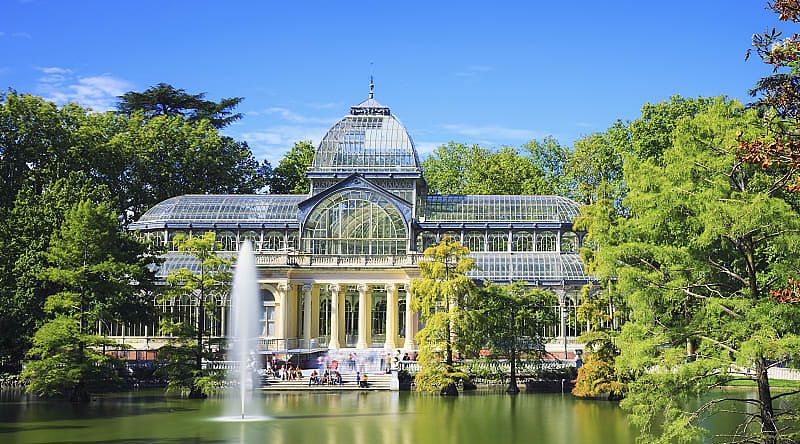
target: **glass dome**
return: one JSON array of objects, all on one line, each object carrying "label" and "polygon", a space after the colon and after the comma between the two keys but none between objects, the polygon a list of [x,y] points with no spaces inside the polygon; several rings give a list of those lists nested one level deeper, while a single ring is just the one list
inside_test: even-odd
[{"label": "glass dome", "polygon": [[371,98],[351,108],[350,113],[333,126],[323,138],[315,154],[311,168],[311,172],[405,172],[420,172],[420,163],[413,142],[404,126],[390,112],[389,108]]}]

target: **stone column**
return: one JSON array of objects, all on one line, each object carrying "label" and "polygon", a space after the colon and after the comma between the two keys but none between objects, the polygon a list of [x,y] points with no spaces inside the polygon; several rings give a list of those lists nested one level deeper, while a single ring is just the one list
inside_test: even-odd
[{"label": "stone column", "polygon": [[386,287],[387,296],[386,327],[386,337],[384,345],[384,349],[392,349],[396,348],[396,340],[398,325],[398,289],[396,285],[392,284],[388,284]]},{"label": "stone column", "polygon": [[310,349],[311,329],[311,305],[312,297],[311,295],[313,287],[309,284],[305,284],[302,288],[304,299],[304,303],[303,338],[305,341],[305,347]]},{"label": "stone column", "polygon": [[568,347],[567,338],[567,331],[566,322],[568,314],[566,304],[566,292],[564,289],[560,289],[555,291],[559,298],[560,328],[560,335],[563,343],[564,359],[565,361],[567,358],[567,351]]},{"label": "stone column", "polygon": [[319,325],[320,301],[320,288],[318,284],[312,284],[311,301],[311,332],[312,338],[316,338],[320,336]]},{"label": "stone column", "polygon": [[410,289],[410,284],[406,284],[406,306],[405,321],[406,325],[405,332],[405,339],[403,347],[404,349],[409,350],[416,348],[414,337],[416,333],[416,328],[414,312],[411,308],[412,295]]},{"label": "stone column", "polygon": [[343,287],[338,284],[331,284],[329,288],[331,300],[331,312],[330,327],[331,325],[330,340],[328,346],[329,349],[336,349],[341,348],[339,336],[340,333],[339,312],[344,309],[343,304],[340,304],[340,293]]},{"label": "stone column", "polygon": [[[279,310],[276,331],[276,336],[284,341],[285,344],[288,335],[289,313],[288,301],[289,283],[281,282],[276,285],[278,293],[276,299],[277,304],[279,305]],[[261,307],[263,311],[265,308]]]},{"label": "stone column", "polygon": [[371,290],[368,284],[359,284],[358,287],[359,297],[358,338],[356,347],[362,349],[369,348],[371,344]]}]

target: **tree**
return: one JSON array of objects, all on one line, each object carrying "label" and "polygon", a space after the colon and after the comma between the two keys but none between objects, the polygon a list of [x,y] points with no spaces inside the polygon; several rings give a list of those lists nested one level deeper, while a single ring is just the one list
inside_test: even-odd
[{"label": "tree", "polygon": [[553,194],[561,191],[565,186],[560,182],[568,149],[561,147],[553,138],[547,138],[544,142],[532,141],[522,148],[528,155],[522,154],[520,149],[513,147],[505,147],[493,150],[474,145],[469,146],[453,142],[438,147],[433,154],[423,161],[423,173],[431,192],[447,194]]},{"label": "tree", "polygon": [[221,129],[242,118],[242,113],[234,113],[233,109],[243,101],[242,97],[223,98],[218,102],[204,100],[205,93],[189,94],[183,89],[177,89],[167,83],[160,83],[157,85],[149,88],[143,92],[129,91],[121,96],[117,108],[119,112],[129,116],[140,110],[146,117],[153,117],[163,115],[178,115],[187,119],[192,123],[207,119],[215,129]]},{"label": "tree", "polygon": [[521,353],[525,353],[528,357],[538,361],[543,360],[544,344],[550,339],[543,336],[547,327],[555,324],[558,320],[552,307],[557,305],[557,297],[551,292],[540,289],[529,289],[525,282],[516,282],[510,285],[499,285],[493,284],[481,290],[479,297],[480,303],[476,305],[477,324],[481,331],[481,335],[493,351],[499,352],[508,357],[510,364],[510,378],[507,390],[508,394],[516,394],[520,391],[518,387],[516,365]]},{"label": "tree", "polygon": [[89,201],[82,201],[69,211],[59,230],[54,235],[46,256],[50,266],[42,273],[44,278],[57,286],[59,290],[46,298],[45,311],[52,316],[34,335],[33,346],[27,354],[30,358],[22,374],[29,392],[42,396],[67,395],[71,401],[89,402],[88,385],[113,376],[112,359],[96,349],[101,346],[112,343],[95,334],[98,322],[105,320],[138,321],[146,319],[152,314],[153,303],[148,288],[153,279],[148,267],[153,261],[153,257],[144,255],[147,247],[123,231],[108,204],[97,205]]},{"label": "tree", "polygon": [[120,152],[125,161],[120,164],[119,173],[125,180],[118,189],[112,189],[113,194],[120,197],[119,207],[134,220],[155,204],[171,197],[184,194],[221,193],[253,193],[266,186],[268,164],[260,165],[254,158],[247,144],[224,136],[207,121],[191,122],[180,116],[167,115],[148,118],[140,113],[135,113],[123,121],[108,143],[115,152]]},{"label": "tree", "polygon": [[[764,171],[737,158],[737,140],[751,140],[762,130],[755,112],[745,110],[740,104],[716,97],[705,111],[677,121],[671,144],[658,158],[627,156],[623,175],[630,190],[624,202],[630,214],[609,224],[598,218],[608,231],[590,230],[599,248],[591,257],[592,267],[602,278],[616,277],[616,284],[607,290],[624,299],[630,315],[616,339],[621,353],[616,360],[616,371],[634,377],[623,405],[648,442],[690,442],[702,435],[701,420],[718,409],[737,410],[746,420],[731,435],[740,442],[776,443],[796,439],[796,410],[784,409],[780,403],[794,397],[800,390],[773,394],[767,370],[800,353],[800,305],[778,301],[769,293],[800,268],[800,260],[794,252],[800,245],[800,220],[796,211],[781,197],[782,171],[768,169]],[[750,380],[757,388],[756,400],[732,395],[712,400],[693,412],[685,412],[684,396],[701,394],[734,380]],[[745,424],[757,424],[758,431]]]},{"label": "tree", "polygon": [[624,145],[627,141],[627,128],[620,122],[616,122],[611,128],[604,133],[597,133],[586,136],[576,141],[574,145],[574,151],[567,161],[565,172],[568,181],[572,186],[570,193],[577,201],[589,205],[605,200],[620,203],[624,193],[624,186],[622,170],[622,162]]},{"label": "tree", "polygon": [[475,290],[475,284],[466,274],[473,266],[474,261],[468,257],[469,250],[458,242],[447,236],[438,245],[427,248],[424,252],[424,260],[419,261],[420,277],[411,281],[412,309],[419,312],[426,326],[418,332],[417,340],[420,345],[419,361],[422,369],[417,376],[417,385],[424,391],[442,390],[442,394],[457,394],[455,386],[457,376],[454,372],[453,363],[453,353],[459,341],[469,337],[467,334],[459,335],[460,327],[465,324],[470,303]]},{"label": "tree", "polygon": [[280,161],[277,167],[272,170],[272,174],[269,180],[269,185],[270,193],[275,194],[307,194],[310,190],[310,183],[306,177],[306,173],[312,163],[315,153],[315,149],[310,141],[301,141],[295,143],[292,148],[288,151]]},{"label": "tree", "polygon": [[569,180],[567,172],[568,164],[569,160],[572,155],[572,151],[568,146],[563,146],[552,136],[547,136],[542,140],[532,140],[522,146],[522,151],[527,151],[530,158],[534,166],[543,173],[543,177],[548,189],[547,194],[554,194],[564,196],[570,195],[573,185]]},{"label": "tree", "polygon": [[174,337],[171,343],[161,349],[161,356],[168,361],[165,369],[168,379],[168,391],[177,392],[188,392],[188,398],[205,398],[214,376],[203,372],[203,360],[212,357],[206,338],[209,334],[209,324],[207,320],[215,315],[220,304],[228,297],[231,279],[230,261],[216,254],[220,247],[212,230],[200,236],[176,236],[174,242],[179,252],[192,257],[197,261],[197,267],[195,271],[182,267],[165,278],[169,288],[160,299],[162,303],[174,300],[190,301],[194,309],[194,319],[190,321],[185,319],[164,318],[161,322],[161,333]]}]

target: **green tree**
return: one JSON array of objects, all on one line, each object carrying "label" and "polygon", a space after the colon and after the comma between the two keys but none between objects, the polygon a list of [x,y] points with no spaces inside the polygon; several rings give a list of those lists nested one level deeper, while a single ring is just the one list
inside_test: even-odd
[{"label": "green tree", "polygon": [[149,117],[165,115],[178,115],[187,119],[192,123],[202,120],[208,120],[214,128],[221,129],[242,118],[242,113],[234,113],[233,109],[243,101],[242,97],[223,98],[218,102],[204,100],[205,93],[189,94],[183,89],[177,89],[167,83],[160,83],[142,92],[129,91],[121,96],[117,108],[120,113],[130,116],[138,111]]},{"label": "green tree", "polygon": [[479,296],[480,303],[474,309],[477,319],[476,324],[491,350],[499,353],[492,356],[506,356],[510,363],[510,379],[507,391],[510,395],[519,393],[516,365],[521,353],[526,353],[527,359],[542,362],[545,352],[544,345],[549,339],[544,336],[547,327],[554,325],[559,321],[552,307],[558,304],[557,297],[552,292],[540,289],[529,289],[526,282],[516,282],[510,285],[499,285],[493,284],[481,290]]},{"label": "green tree", "polygon": [[162,303],[174,300],[190,301],[194,309],[194,319],[190,321],[183,319],[164,318],[161,322],[161,332],[174,338],[169,344],[160,350],[161,357],[167,360],[165,371],[168,381],[168,391],[184,393],[188,391],[188,398],[205,398],[210,387],[214,384],[215,375],[208,372],[203,372],[203,360],[212,358],[207,338],[209,334],[209,319],[216,315],[220,303],[228,297],[231,282],[230,261],[216,254],[220,247],[212,230],[200,236],[176,236],[174,242],[179,252],[192,257],[197,263],[196,270],[181,268],[167,276],[168,290],[160,298]]},{"label": "green tree", "polygon": [[[617,277],[613,292],[624,298],[629,311],[629,319],[616,339],[621,353],[615,363],[619,373],[634,376],[623,404],[647,442],[686,442],[698,440],[703,431],[699,424],[708,413],[721,409],[738,410],[745,419],[743,424],[758,424],[754,427],[742,426],[730,432],[739,441],[771,443],[796,440],[796,410],[784,407],[798,391],[774,394],[767,371],[800,353],[800,306],[774,299],[770,292],[800,268],[800,260],[794,252],[800,245],[800,218],[781,196],[782,171],[762,170],[737,158],[737,139],[751,139],[761,132],[755,111],[746,111],[739,103],[709,98],[710,107],[694,116],[679,119],[674,129],[671,144],[658,158],[627,156],[623,170],[629,191],[624,203],[630,214],[608,225],[601,216],[598,223],[608,231],[593,229],[599,249],[592,256],[592,268],[603,278]],[[703,393],[728,382],[743,379],[752,381],[758,387],[756,400],[733,396],[713,400],[692,412],[684,412],[687,397]]]},{"label": "green tree", "polygon": [[570,178],[567,172],[569,161],[573,154],[569,147],[561,145],[553,136],[547,136],[542,140],[532,140],[522,146],[522,150],[527,152],[534,166],[542,173],[544,181],[547,185],[547,192],[541,194],[552,194],[564,196],[569,196],[574,186],[569,180]]},{"label": "green tree", "polygon": [[622,166],[625,146],[627,139],[627,130],[621,122],[616,122],[611,128],[604,133],[597,133],[586,136],[576,141],[574,145],[574,151],[568,160],[565,173],[571,186],[570,195],[583,204],[591,205],[599,201],[620,202],[624,194],[624,187]]},{"label": "green tree", "polygon": [[433,153],[422,161],[423,174],[428,185],[430,192],[449,195],[456,194],[464,194],[467,183],[467,178],[475,154],[485,151],[477,145],[469,146],[451,141],[436,148]]},{"label": "green tree", "polygon": [[253,193],[266,185],[267,170],[255,160],[248,146],[223,135],[206,121],[191,122],[179,116],[169,115],[147,118],[139,113],[133,113],[107,143],[115,147],[114,152],[121,152],[126,161],[121,163],[119,174],[127,180],[118,190],[111,189],[114,194],[120,196],[119,206],[133,219],[138,218],[147,209],[168,198],[184,194],[213,193]]},{"label": "green tree", "polygon": [[272,174],[269,180],[269,185],[270,193],[275,194],[307,194],[310,190],[310,183],[306,177],[306,172],[312,163],[315,152],[315,148],[310,141],[301,141],[295,143],[292,148],[288,151],[280,161],[277,167],[272,170]]},{"label": "green tree", "polygon": [[47,298],[45,310],[52,318],[39,328],[33,338],[33,345],[28,354],[30,358],[22,374],[29,392],[43,396],[68,395],[70,400],[89,402],[88,385],[113,376],[110,358],[96,348],[109,343],[95,334],[98,322],[114,320],[125,321],[145,321],[152,313],[153,306],[149,288],[153,276],[147,266],[153,262],[153,256],[145,256],[146,247],[121,229],[115,216],[108,205],[97,205],[89,201],[82,201],[68,212],[59,230],[55,233],[46,254],[49,266],[42,272],[44,279],[55,284],[58,290]]},{"label": "green tree", "polygon": [[567,187],[562,181],[568,149],[561,147],[553,138],[546,138],[544,142],[532,141],[525,145],[522,150],[512,147],[505,147],[493,150],[474,145],[469,146],[453,142],[438,147],[433,154],[425,159],[422,164],[424,176],[431,192],[445,194],[554,194]]},{"label": "green tree", "polygon": [[427,248],[424,252],[424,259],[419,262],[420,277],[411,281],[412,309],[419,312],[426,326],[419,331],[416,338],[420,346],[419,362],[423,369],[417,375],[417,385],[420,389],[429,391],[442,390],[448,394],[457,393],[455,386],[456,380],[460,376],[454,372],[453,361],[453,353],[458,345],[469,346],[464,340],[471,335],[458,333],[468,320],[468,309],[475,292],[475,284],[466,274],[473,266],[474,261],[468,257],[469,250],[458,242],[447,236],[438,245]]}]

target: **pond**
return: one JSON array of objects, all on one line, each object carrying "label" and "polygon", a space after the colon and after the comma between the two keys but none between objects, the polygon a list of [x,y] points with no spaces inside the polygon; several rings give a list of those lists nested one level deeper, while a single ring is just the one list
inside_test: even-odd
[{"label": "pond", "polygon": [[523,394],[513,397],[500,392],[481,391],[452,398],[411,392],[263,393],[264,412],[270,420],[248,423],[221,422],[212,420],[223,415],[221,399],[187,400],[164,397],[162,390],[98,395],[90,405],[76,405],[65,402],[36,400],[7,390],[0,399],[0,443],[71,443],[90,442],[113,443],[246,443],[266,442],[272,444],[336,443],[359,444],[388,443],[418,444],[525,443],[634,443],[636,434],[617,405],[609,402],[576,400],[571,395],[551,394]]}]

